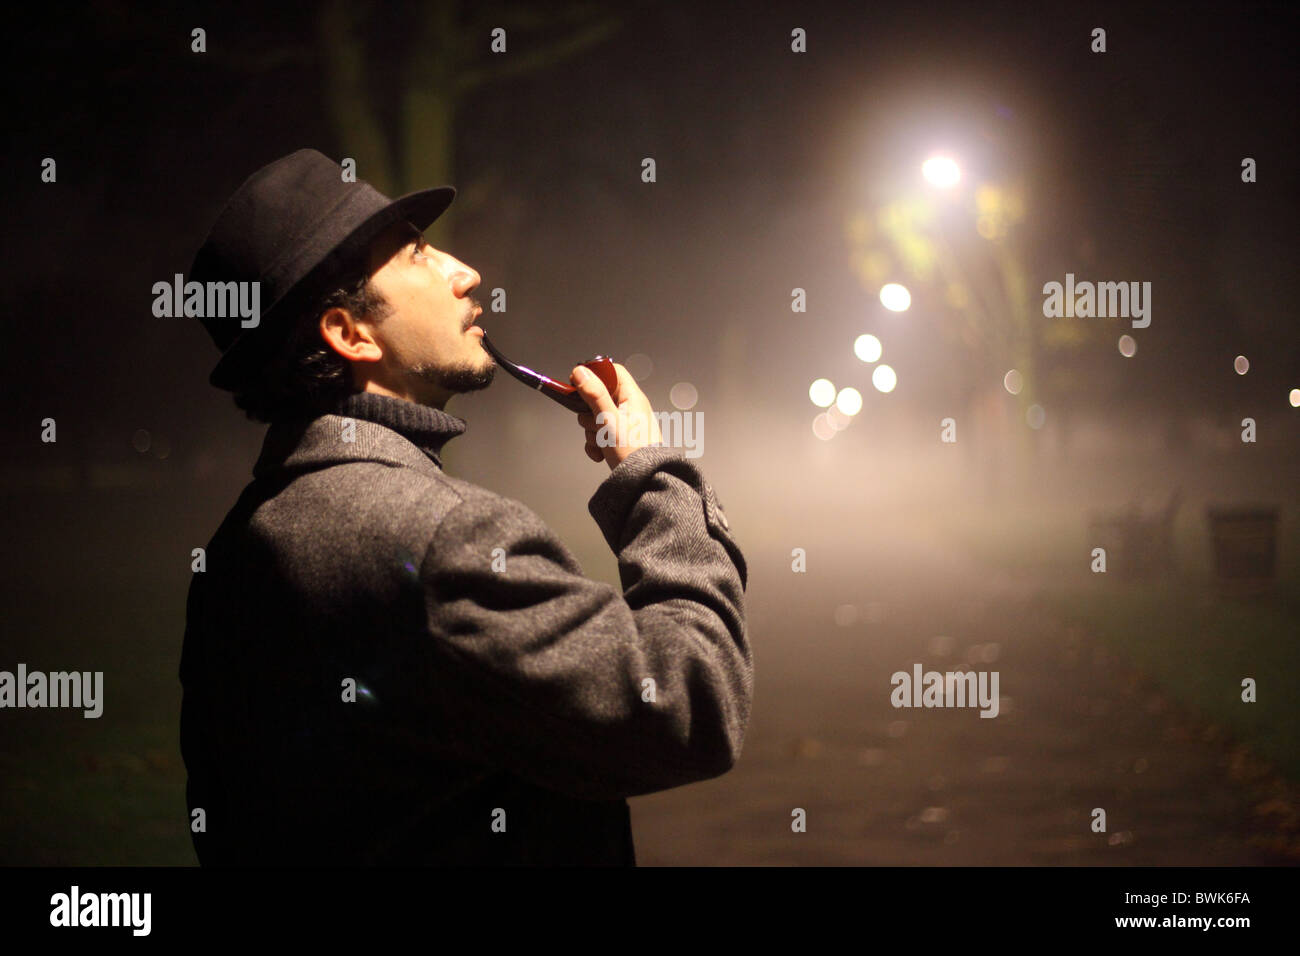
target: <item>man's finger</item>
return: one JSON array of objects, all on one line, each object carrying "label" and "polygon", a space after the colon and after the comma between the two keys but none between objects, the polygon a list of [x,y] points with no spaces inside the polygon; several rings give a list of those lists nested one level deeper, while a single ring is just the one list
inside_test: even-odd
[{"label": "man's finger", "polygon": [[626,399],[633,394],[632,388],[639,388],[626,367],[618,363],[612,363],[616,372],[617,380],[617,390],[620,398]]},{"label": "man's finger", "polygon": [[584,366],[576,366],[571,373],[571,381],[577,389],[594,413],[604,412],[608,415],[615,414],[617,407],[604,384],[599,377]]}]

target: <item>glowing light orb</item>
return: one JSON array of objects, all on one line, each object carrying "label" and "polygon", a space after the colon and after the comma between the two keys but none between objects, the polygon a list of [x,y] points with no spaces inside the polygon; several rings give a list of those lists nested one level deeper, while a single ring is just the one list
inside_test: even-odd
[{"label": "glowing light orb", "polygon": [[961,177],[961,171],[957,163],[949,156],[935,156],[926,160],[922,165],[922,173],[926,180],[933,185],[942,188],[950,188],[958,183]]},{"label": "glowing light orb", "polygon": [[882,344],[878,338],[870,334],[865,334],[857,337],[854,343],[854,354],[862,361],[869,364],[879,360],[883,352]]},{"label": "glowing light orb", "polygon": [[911,297],[909,290],[900,284],[890,282],[882,287],[880,293],[880,301],[888,309],[895,312],[905,311],[910,307]]},{"label": "glowing light orb", "polygon": [[827,379],[822,378],[814,381],[809,387],[809,397],[814,404],[823,408],[829,407],[834,402],[836,395],[836,389],[832,382]]},{"label": "glowing light orb", "polygon": [[861,394],[857,389],[849,387],[840,390],[836,400],[836,406],[840,411],[849,416],[857,415],[861,410],[863,402]]}]

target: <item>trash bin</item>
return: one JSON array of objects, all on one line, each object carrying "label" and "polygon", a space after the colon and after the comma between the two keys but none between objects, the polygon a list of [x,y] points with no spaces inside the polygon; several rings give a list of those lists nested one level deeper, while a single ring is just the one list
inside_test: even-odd
[{"label": "trash bin", "polygon": [[1279,510],[1275,507],[1211,507],[1207,508],[1207,518],[1210,528],[1216,584],[1220,593],[1227,596],[1247,596],[1264,594],[1271,590],[1276,575],[1276,547]]}]

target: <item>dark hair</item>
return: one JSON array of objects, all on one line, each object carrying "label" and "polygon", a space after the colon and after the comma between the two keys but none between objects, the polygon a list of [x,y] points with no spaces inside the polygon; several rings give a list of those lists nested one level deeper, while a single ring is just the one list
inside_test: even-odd
[{"label": "dark hair", "polygon": [[313,417],[329,410],[340,400],[355,391],[349,362],[328,345],[320,334],[319,321],[324,312],[335,307],[345,309],[355,317],[378,323],[392,312],[392,306],[371,283],[369,273],[362,272],[342,279],[329,291],[319,296],[306,308],[301,310],[273,355],[262,367],[233,392],[235,404],[252,420],[266,423],[287,418]]}]

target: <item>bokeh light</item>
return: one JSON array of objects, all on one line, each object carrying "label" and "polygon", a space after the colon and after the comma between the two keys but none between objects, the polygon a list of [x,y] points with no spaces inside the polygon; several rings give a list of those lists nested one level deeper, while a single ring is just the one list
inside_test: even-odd
[{"label": "bokeh light", "polygon": [[1029,427],[1036,430],[1042,428],[1045,422],[1045,411],[1041,405],[1034,404],[1030,406],[1026,413],[1026,421]]},{"label": "bokeh light", "polygon": [[809,396],[812,402],[819,407],[826,408],[834,402],[836,395],[836,389],[832,382],[825,378],[821,378],[814,381],[809,387]]},{"label": "bokeh light", "polygon": [[653,360],[647,355],[643,353],[633,353],[621,362],[635,380],[639,383],[650,378],[654,369]]},{"label": "bokeh light", "polygon": [[1291,406],[1300,408],[1300,388],[1293,388],[1289,394],[1289,401]]},{"label": "bokeh light", "polygon": [[1118,344],[1118,348],[1121,354],[1125,357],[1133,357],[1136,352],[1136,340],[1130,335],[1125,334],[1120,337]]},{"label": "bokeh light", "polygon": [[853,416],[859,413],[862,407],[863,401],[861,394],[857,389],[850,387],[841,389],[836,399],[836,406],[840,411],[849,416]]},{"label": "bokeh light", "polygon": [[1238,355],[1234,361],[1234,368],[1238,375],[1244,375],[1248,372],[1250,365],[1249,361],[1244,355]]},{"label": "bokeh light", "polygon": [[851,416],[847,414],[836,405],[832,405],[826,412],[827,418],[832,427],[839,431],[846,429],[852,422]]},{"label": "bokeh light", "polygon": [[864,334],[857,337],[854,343],[854,354],[862,361],[866,363],[873,363],[879,360],[883,352],[883,345],[876,336],[869,334]]},{"label": "bokeh light", "polygon": [[816,437],[824,441],[829,440],[836,434],[836,430],[830,421],[827,413],[824,412],[817,415],[814,419],[812,425],[812,429]]},{"label": "bokeh light", "polygon": [[858,610],[856,605],[848,604],[841,604],[836,607],[834,613],[834,619],[837,626],[844,627],[852,626],[858,619]]},{"label": "bokeh light", "polygon": [[874,387],[879,391],[883,393],[888,393],[894,390],[897,383],[897,377],[895,372],[889,365],[881,364],[874,369],[872,376],[872,382]]},{"label": "bokeh light", "polygon": [[955,160],[947,156],[935,156],[926,160],[921,167],[924,178],[933,185],[942,188],[949,188],[956,185],[961,177],[961,171]]},{"label": "bokeh light", "polygon": [[688,410],[694,407],[698,400],[698,392],[694,385],[688,382],[678,382],[671,388],[669,398],[673,406],[680,410]]},{"label": "bokeh light", "polygon": [[1023,376],[1018,370],[1013,368],[1004,375],[1004,387],[1011,395],[1018,395],[1023,387]]},{"label": "bokeh light", "polygon": [[882,287],[880,293],[880,301],[889,311],[900,312],[905,311],[910,307],[911,297],[909,290],[900,284],[890,282]]}]

